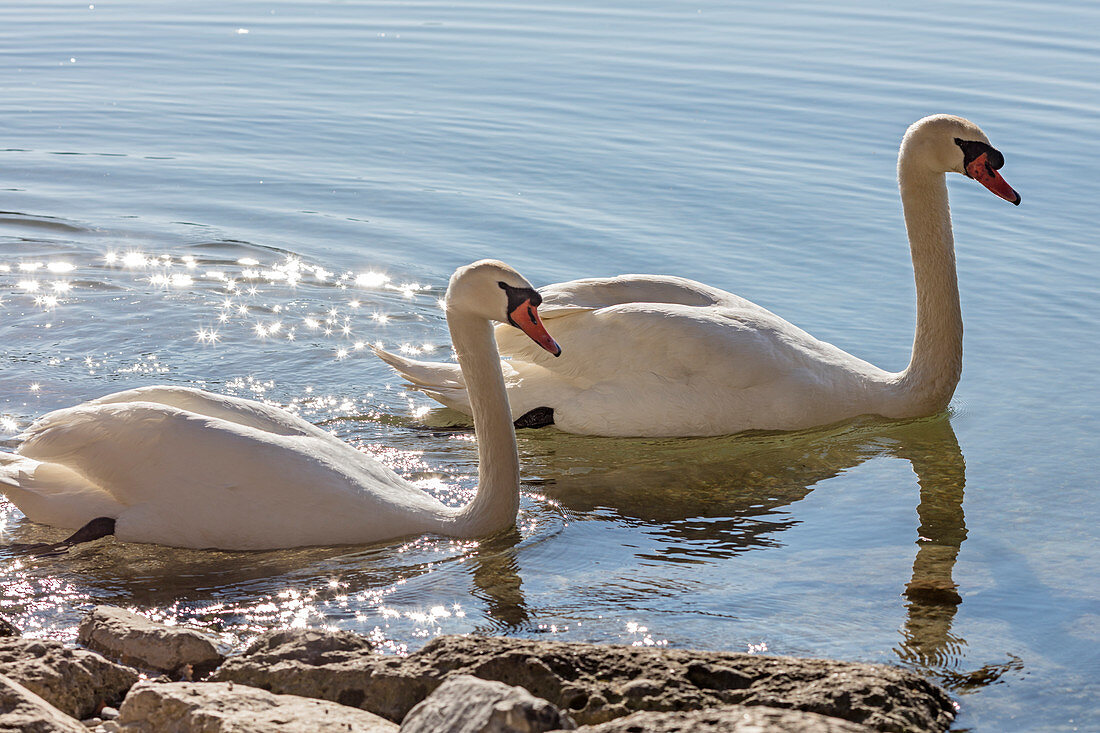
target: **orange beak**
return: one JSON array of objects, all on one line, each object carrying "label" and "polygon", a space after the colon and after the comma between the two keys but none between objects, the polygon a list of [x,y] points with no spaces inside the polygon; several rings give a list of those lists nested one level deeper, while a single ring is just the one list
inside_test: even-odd
[{"label": "orange beak", "polygon": [[509,313],[509,319],[512,325],[520,329],[541,347],[556,357],[562,352],[560,347],[546,330],[538,314],[536,306],[528,299],[523,301]]},{"label": "orange beak", "polygon": [[972,178],[976,180],[996,195],[1015,205],[1019,205],[1021,200],[1020,196],[988,162],[988,153],[983,153],[974,159],[966,168],[967,174]]}]

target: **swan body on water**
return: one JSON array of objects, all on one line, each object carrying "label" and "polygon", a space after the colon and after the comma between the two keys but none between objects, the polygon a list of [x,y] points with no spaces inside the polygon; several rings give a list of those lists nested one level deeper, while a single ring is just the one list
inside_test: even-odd
[{"label": "swan body on water", "polygon": [[41,416],[25,432],[17,453],[0,453],[0,489],[33,521],[66,528],[83,528],[94,520],[112,529],[120,540],[185,547],[236,550],[365,543],[424,533],[466,537],[482,536],[513,525],[518,509],[519,466],[515,438],[490,320],[513,324],[553,354],[561,352],[541,323],[536,309],[542,298],[522,276],[503,263],[485,260],[459,269],[451,279],[445,301],[448,322],[469,395],[479,449],[479,485],[474,499],[464,507],[447,507],[372,458],[288,411],[252,401],[183,387],[157,386],[125,391]]},{"label": "swan body on water", "polygon": [[[904,418],[933,414],[947,407],[962,372],[962,323],[945,174],[952,171],[975,179],[999,196],[1017,205],[1021,198],[998,173],[1004,159],[975,124],[959,117],[937,114],[916,122],[906,132],[899,151],[898,176],[916,281],[917,321],[911,361],[902,372],[888,372],[815,337],[756,304],[731,293],[690,280],[670,276],[636,275],[578,280],[542,287],[543,316],[566,352],[560,360],[551,359],[518,336],[498,327],[497,336],[512,414],[520,427],[552,424],[569,433],[611,436],[695,436],[731,434],[751,429],[786,430],[809,428],[865,414]],[[473,405],[459,365],[418,361],[385,352],[378,354],[417,389],[450,407],[470,414]]]}]

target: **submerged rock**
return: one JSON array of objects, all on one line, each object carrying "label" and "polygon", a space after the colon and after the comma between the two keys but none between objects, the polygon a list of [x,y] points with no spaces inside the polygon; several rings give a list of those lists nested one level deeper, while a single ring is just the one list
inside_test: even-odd
[{"label": "submerged rock", "polygon": [[215,639],[204,633],[190,628],[161,624],[133,612],[110,606],[98,606],[80,623],[77,640],[86,647],[125,664],[144,669],[166,673],[174,677],[186,676],[202,677],[220,665],[224,658]]},{"label": "submerged rock", "polygon": [[134,687],[123,702],[117,722],[120,733],[316,733],[320,731],[340,731],[346,733],[394,733],[399,729],[396,724],[365,711],[327,701],[290,695],[278,695],[256,688],[228,683],[192,682],[154,683],[144,682]]},{"label": "submerged rock", "polygon": [[758,706],[737,706],[686,712],[664,712],[642,711],[605,723],[577,728],[578,733],[870,733],[876,729],[845,720],[809,712]]},{"label": "submerged rock", "polygon": [[41,697],[63,712],[79,720],[92,716],[105,704],[118,703],[125,693],[140,677],[136,670],[114,663],[91,651],[68,648],[60,642],[50,640],[15,638],[0,638],[0,667],[5,675]]},{"label": "submerged rock", "polygon": [[553,730],[571,730],[576,727],[571,718],[547,701],[533,696],[525,689],[466,675],[459,675],[450,678],[410,711],[401,723],[401,733],[542,733]]},{"label": "submerged rock", "polygon": [[[371,652],[366,643],[352,643],[344,636],[326,634],[323,644],[315,630],[303,635],[286,631],[265,635],[241,656],[229,659],[212,678],[223,681],[232,680],[278,692],[314,696],[360,707],[397,722],[450,676],[462,673],[521,687],[569,712],[579,724],[598,724],[642,710],[663,711],[701,710],[737,704],[760,705],[811,712],[855,722],[880,731],[945,731],[954,716],[954,706],[945,691],[912,672],[894,667],[813,659],[486,637],[440,637],[409,657],[382,657]],[[301,647],[328,647],[326,654],[311,653],[303,663],[294,658]]]},{"label": "submerged rock", "polygon": [[0,733],[86,733],[87,729],[80,721],[65,714],[25,687],[0,673]]},{"label": "submerged rock", "polygon": [[21,636],[21,630],[15,625],[4,618],[0,616],[0,637]]}]

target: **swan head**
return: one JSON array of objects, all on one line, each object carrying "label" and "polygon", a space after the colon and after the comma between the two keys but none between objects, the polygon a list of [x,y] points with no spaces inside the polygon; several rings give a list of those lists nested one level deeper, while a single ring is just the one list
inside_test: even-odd
[{"label": "swan head", "polygon": [[446,312],[460,312],[493,321],[509,324],[521,330],[540,346],[555,356],[560,356],[561,348],[545,329],[537,310],[543,298],[532,285],[513,268],[502,262],[494,260],[481,260],[457,269],[451,278],[445,299]]},{"label": "swan head", "polygon": [[1016,205],[1020,203],[1021,197],[1001,176],[998,171],[1004,165],[1004,156],[992,146],[984,132],[975,124],[959,116],[939,114],[923,118],[909,127],[903,140],[899,160],[914,161],[937,173],[955,172],[976,180],[996,195]]}]

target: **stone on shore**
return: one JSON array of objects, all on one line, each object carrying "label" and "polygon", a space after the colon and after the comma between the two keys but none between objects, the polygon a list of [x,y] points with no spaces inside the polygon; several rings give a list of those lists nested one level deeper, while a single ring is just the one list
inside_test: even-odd
[{"label": "stone on shore", "polygon": [[214,638],[197,630],[155,622],[143,616],[117,607],[97,606],[80,624],[78,635],[79,643],[112,659],[131,666],[167,674],[176,678],[182,676],[200,678],[215,669],[224,659]]},{"label": "stone on shore", "polygon": [[133,688],[123,702],[117,722],[120,733],[316,733],[320,731],[340,731],[344,733],[397,733],[398,725],[365,711],[327,701],[290,695],[278,695],[259,689],[230,683],[194,682],[155,683],[143,681]]},{"label": "stone on shore", "polygon": [[91,651],[67,648],[63,643],[51,640],[16,638],[0,638],[0,668],[6,676],[23,686],[63,712],[79,720],[91,717],[105,704],[114,704],[121,700],[125,693],[139,678],[137,671],[110,661]]},{"label": "stone on shore", "polygon": [[386,715],[365,702],[374,664],[382,660],[366,637],[347,631],[325,631],[310,629],[285,629],[266,632],[254,641],[241,656],[231,657],[210,677],[209,681],[231,681],[275,692],[324,699],[368,710],[394,721],[400,721],[411,707],[425,697],[436,685],[419,684],[409,695],[415,698],[397,715]]},{"label": "stone on shore", "polygon": [[604,723],[577,728],[578,733],[872,733],[875,729],[845,720],[809,712],[758,706],[735,706],[687,712],[664,712],[642,711]]},{"label": "stone on shore", "polygon": [[459,675],[450,678],[410,711],[405,717],[400,728],[402,733],[541,733],[554,730],[573,730],[576,726],[569,716],[547,701],[533,696],[525,689],[466,675]]},{"label": "stone on shore", "polygon": [[[439,637],[409,657],[381,657],[364,645],[354,647],[342,637],[328,635],[328,655],[308,654],[305,662],[296,661],[299,633],[279,632],[262,637],[240,657],[229,658],[212,679],[238,682],[277,692],[324,698],[368,710],[396,722],[451,675],[465,674],[518,686],[568,712],[579,725],[603,723],[638,711],[688,711],[742,704],[799,710],[851,721],[879,731],[945,731],[954,716],[954,706],[945,691],[915,673],[896,667],[836,661],[730,653],[599,645],[492,637]],[[307,648],[321,644],[313,630]]]},{"label": "stone on shore", "polygon": [[23,686],[0,673],[0,733],[86,733],[87,729],[81,722],[65,714]]}]

